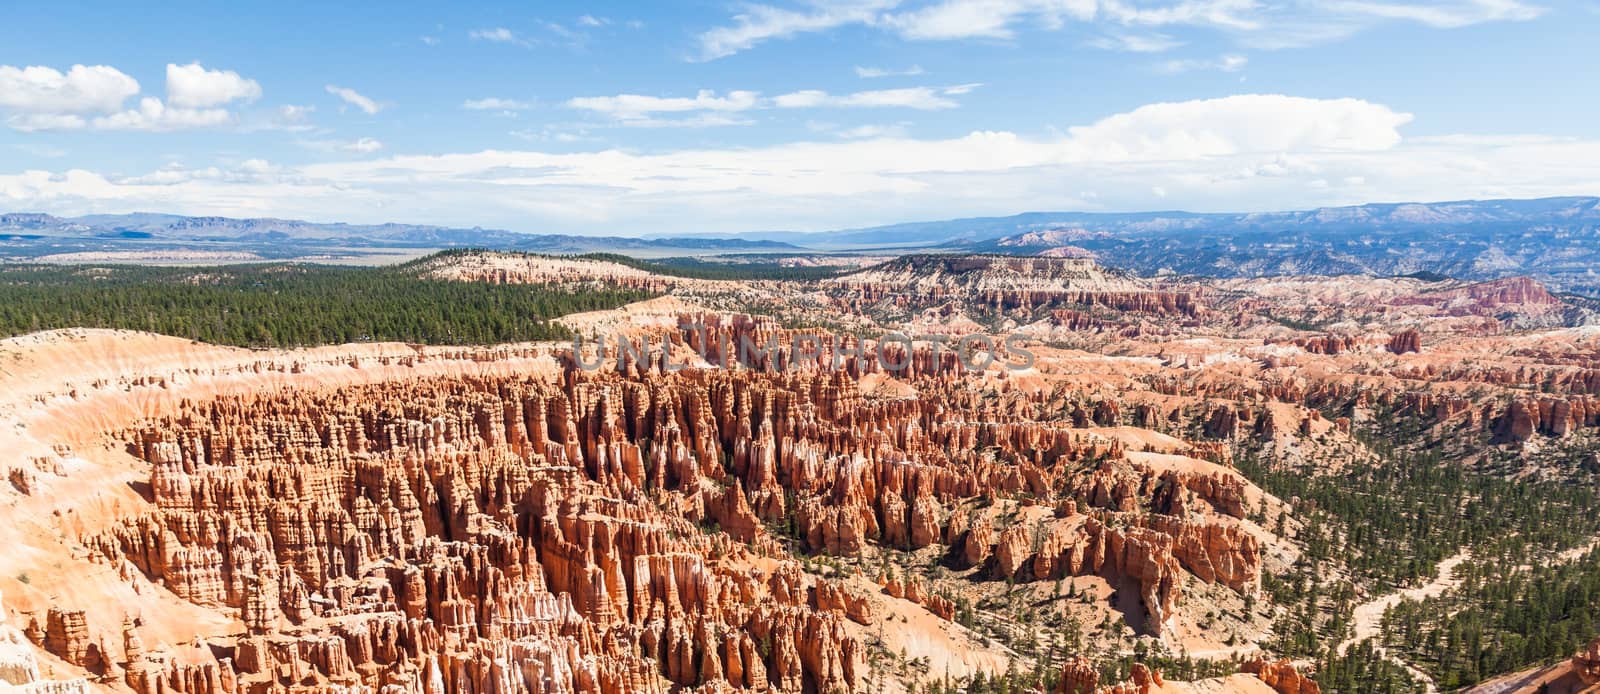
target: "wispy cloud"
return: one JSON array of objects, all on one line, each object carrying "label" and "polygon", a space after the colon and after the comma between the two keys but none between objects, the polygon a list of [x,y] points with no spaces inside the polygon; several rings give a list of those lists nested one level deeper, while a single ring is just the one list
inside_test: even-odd
[{"label": "wispy cloud", "polygon": [[511,131],[507,133],[514,137],[531,142],[544,142],[573,143],[589,139],[587,129],[580,127],[567,127],[555,125],[546,125],[538,128],[528,128]]},{"label": "wispy cloud", "polygon": [[354,140],[312,139],[299,140],[298,144],[309,149],[326,152],[340,152],[358,154],[369,154],[384,150],[384,144],[375,138],[367,137],[362,137]]},{"label": "wispy cloud", "polygon": [[518,111],[530,109],[532,104],[518,100],[495,97],[486,97],[488,98],[466,100],[462,105],[463,109],[471,110]]},{"label": "wispy cloud", "polygon": [[1282,48],[1339,39],[1385,21],[1409,21],[1444,30],[1488,22],[1525,21],[1541,17],[1547,10],[1520,0],[1440,0],[1436,2],[1373,0],[1311,0],[1283,3],[1249,0],[943,0],[915,4],[898,0],[857,0],[850,2],[814,1],[797,9],[755,4],[733,17],[730,25],[713,28],[699,35],[700,59],[716,59],[752,48],[762,42],[857,25],[891,33],[909,41],[978,40],[1013,40],[1026,31],[1056,31],[1072,23],[1100,27],[1107,33],[1090,44],[1108,50],[1151,53],[1174,49],[1182,43],[1164,34],[1141,34],[1135,32],[1160,27],[1184,26],[1214,30],[1230,40],[1258,47]]},{"label": "wispy cloud", "polygon": [[758,93],[753,91],[731,91],[720,97],[713,90],[701,90],[693,97],[661,97],[632,94],[622,94],[613,96],[579,97],[567,100],[566,105],[571,108],[604,114],[620,120],[642,119],[654,113],[678,113],[699,111],[734,112],[756,108],[760,102]]},{"label": "wispy cloud", "polygon": [[1184,45],[1184,43],[1168,35],[1158,33],[1148,34],[1113,33],[1090,41],[1091,46],[1105,50],[1140,53],[1157,53],[1175,49]]},{"label": "wispy cloud", "polygon": [[363,153],[372,153],[381,150],[384,146],[382,142],[373,138],[368,137],[364,137],[357,140],[342,145],[341,149],[348,152]]},{"label": "wispy cloud", "polygon": [[924,110],[938,110],[956,108],[960,103],[948,97],[966,94],[981,85],[967,84],[940,88],[924,87],[864,91],[841,95],[835,95],[819,90],[803,90],[774,97],[773,104],[780,108],[866,108],[897,107]]},{"label": "wispy cloud", "polygon": [[287,104],[279,106],[265,113],[247,114],[239,129],[243,132],[277,131],[301,133],[313,131],[317,128],[310,122],[310,115],[315,112],[315,106]]},{"label": "wispy cloud", "polygon": [[906,133],[906,126],[902,124],[890,124],[886,125],[874,124],[865,124],[837,131],[838,136],[849,139],[890,138],[904,137]]},{"label": "wispy cloud", "polygon": [[1157,70],[1164,73],[1173,74],[1204,70],[1213,70],[1225,72],[1236,72],[1244,68],[1248,63],[1248,59],[1245,55],[1230,54],[1220,56],[1214,59],[1178,59],[1166,61],[1157,65]]},{"label": "wispy cloud", "polygon": [[375,114],[384,109],[383,105],[353,89],[330,84],[325,87],[327,92],[337,97],[346,103],[359,109],[369,115]]},{"label": "wispy cloud", "polygon": [[880,12],[898,4],[898,0],[857,0],[844,2],[824,3],[802,10],[792,10],[763,5],[751,5],[743,12],[733,17],[733,25],[714,28],[699,35],[700,60],[712,60],[728,56],[769,40],[789,38],[800,34],[824,31],[846,25],[875,22]]},{"label": "wispy cloud", "polygon": [[701,128],[755,125],[754,120],[724,113],[703,113],[690,116],[675,118],[633,118],[621,120],[618,124],[630,128]]},{"label": "wispy cloud", "polygon": [[[691,97],[666,97],[632,94],[572,98],[565,102],[566,107],[608,116],[622,124],[640,127],[680,127],[746,125],[751,121],[731,115],[763,108],[795,109],[810,108],[905,108],[923,110],[955,109],[960,104],[954,97],[964,95],[981,86],[975,83],[935,87],[918,87],[862,91],[845,94],[834,94],[821,90],[800,90],[768,98],[755,91],[737,90],[720,94],[711,90],[701,90]],[[694,118],[658,119],[655,114],[682,114],[686,113],[702,114]]]},{"label": "wispy cloud", "polygon": [[553,21],[539,20],[535,22],[538,30],[531,34],[518,32],[506,27],[497,27],[473,30],[467,33],[471,40],[513,45],[529,48],[537,46],[565,46],[571,48],[584,47],[590,36],[583,30],[606,25],[610,20],[589,15],[582,15],[575,22],[576,29]]},{"label": "wispy cloud", "polygon": [[1495,21],[1530,21],[1546,13],[1546,8],[1526,4],[1515,0],[1465,0],[1424,3],[1355,1],[1339,1],[1327,3],[1327,7],[1336,12],[1358,15],[1365,15],[1385,19],[1408,20],[1439,28],[1456,28]]},{"label": "wispy cloud", "polygon": [[510,29],[503,27],[473,30],[468,33],[469,39],[501,43],[526,44],[527,42]]},{"label": "wispy cloud", "polygon": [[923,68],[918,65],[913,65],[907,68],[895,69],[865,66],[856,66],[854,70],[857,76],[865,79],[904,76],[915,76],[924,74]]}]

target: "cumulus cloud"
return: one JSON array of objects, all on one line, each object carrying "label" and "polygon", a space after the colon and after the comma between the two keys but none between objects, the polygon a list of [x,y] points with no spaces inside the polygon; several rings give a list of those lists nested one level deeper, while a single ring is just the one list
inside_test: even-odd
[{"label": "cumulus cloud", "polygon": [[7,111],[6,124],[19,131],[96,129],[103,130],[164,132],[229,124],[234,120],[233,114],[221,106],[235,101],[256,99],[262,94],[259,84],[230,71],[211,71],[194,62],[185,66],[167,64],[167,102],[155,97],[142,97],[135,108],[123,110],[124,102],[141,91],[137,81],[111,66],[74,66],[64,73],[48,67],[15,68],[0,65],[0,110]]},{"label": "cumulus cloud", "polygon": [[[1600,184],[1600,141],[1515,137],[1401,138],[1411,115],[1358,99],[1315,99],[1276,95],[1244,95],[1219,99],[1153,104],[1067,129],[1055,137],[1029,137],[1004,131],[978,131],[950,139],[909,139],[893,126],[820,127],[826,139],[759,147],[706,148],[646,153],[610,149],[570,152],[492,150],[457,154],[384,156],[297,166],[218,171],[166,170],[142,177],[118,177],[85,171],[0,173],[0,206],[67,213],[159,208],[198,214],[269,215],[375,221],[379,219],[581,232],[619,225],[665,231],[735,231],[756,228],[831,228],[921,218],[1006,214],[1033,209],[1276,209],[1365,201],[1375,187],[1396,198],[1422,199],[1573,194]],[[358,142],[338,142],[330,152],[364,147]]]},{"label": "cumulus cloud", "polygon": [[253,101],[261,96],[262,90],[259,84],[254,80],[241,77],[237,72],[224,70],[208,70],[196,62],[186,65],[167,64],[166,69],[167,104],[180,108],[205,108],[218,106],[238,100]]},{"label": "cumulus cloud", "polygon": [[1393,111],[1389,107],[1357,99],[1316,99],[1278,95],[1241,95],[1224,98],[1148,105],[1083,126],[1068,128],[1069,137],[1064,143],[1078,158],[1095,160],[1166,159],[1180,160],[1251,153],[1295,151],[1372,151],[1388,149],[1401,142],[1400,127],[1414,120],[1412,114]]},{"label": "cumulus cloud", "polygon": [[90,66],[74,65],[65,73],[46,66],[15,67],[0,64],[0,109],[32,114],[104,113],[118,110],[127,99],[140,91],[140,83],[113,67],[101,65]]},{"label": "cumulus cloud", "polygon": [[336,96],[346,103],[359,109],[369,115],[375,114],[382,110],[383,105],[353,89],[330,84],[325,87],[328,93]]},{"label": "cumulus cloud", "polygon": [[647,229],[667,233],[783,228],[820,229],[1050,209],[1120,210],[1176,209],[1249,211],[1369,202],[1376,190],[1391,199],[1427,200],[1591,194],[1600,184],[1600,139],[1538,137],[1513,133],[1402,137],[1412,115],[1375,103],[1354,99],[1316,99],[1277,95],[1242,95],[1227,98],[1155,104],[1089,121],[1047,137],[981,130],[958,137],[917,139],[867,126],[821,128],[807,140],[760,147],[709,147],[648,152],[601,148],[562,152],[577,135],[553,131],[529,136],[561,145],[419,156],[373,153],[310,165],[284,166],[258,162],[199,169],[167,167],[132,177],[70,168],[0,173],[0,207],[72,214],[159,209],[183,213],[497,226],[527,231],[597,233]]},{"label": "cumulus cloud", "polygon": [[138,108],[96,118],[92,122],[93,128],[101,130],[163,132],[223,125],[232,121],[232,115],[225,109],[200,109],[172,107],[153,97],[141,98]]}]

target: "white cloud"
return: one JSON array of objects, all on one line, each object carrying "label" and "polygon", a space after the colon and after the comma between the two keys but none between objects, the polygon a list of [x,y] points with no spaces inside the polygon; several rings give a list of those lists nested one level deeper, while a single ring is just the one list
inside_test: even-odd
[{"label": "white cloud", "polygon": [[162,103],[160,99],[152,97],[141,98],[138,108],[95,118],[91,123],[93,128],[100,130],[163,132],[224,125],[232,122],[232,114],[225,109],[209,108],[202,109],[173,107]]},{"label": "white cloud", "polygon": [[854,69],[857,76],[861,78],[877,78],[901,76],[913,76],[925,74],[923,68],[917,65],[910,66],[912,67],[901,69],[888,69],[884,68],[856,66]]},{"label": "white cloud", "polygon": [[262,113],[248,113],[239,127],[241,132],[279,131],[286,132],[307,132],[315,129],[310,120],[310,116],[315,110],[315,106],[286,104]]},{"label": "white cloud", "polygon": [[938,110],[958,107],[959,103],[949,97],[968,93],[979,85],[958,85],[944,88],[919,87],[865,91],[844,95],[834,95],[818,90],[804,90],[776,96],[773,103],[780,108],[817,108],[898,107],[925,110]]},{"label": "white cloud", "polygon": [[656,118],[652,117],[638,118],[631,118],[619,121],[620,125],[632,128],[688,128],[754,125],[755,121],[721,113],[702,113],[686,117],[672,118]]},{"label": "white cloud", "polygon": [[77,130],[167,132],[227,125],[234,121],[233,115],[225,109],[192,109],[168,107],[157,97],[144,97],[136,108],[101,116],[88,117],[75,114],[23,114],[9,118],[6,123],[14,129],[24,132]]},{"label": "white cloud", "polygon": [[[1154,104],[1068,129],[1059,137],[1031,138],[1008,132],[980,131],[949,139],[908,139],[889,128],[828,129],[827,139],[759,147],[706,148],[646,153],[609,149],[573,152],[497,151],[336,161],[297,167],[239,167],[227,170],[164,170],[142,177],[118,177],[78,170],[0,174],[0,206],[70,213],[156,209],[194,213],[499,226],[528,230],[592,232],[622,228],[664,231],[733,231],[757,228],[835,228],[909,219],[1013,213],[1031,209],[1279,209],[1365,201],[1374,189],[1396,199],[1455,199],[1490,195],[1529,196],[1591,192],[1600,185],[1600,140],[1557,141],[1526,137],[1402,139],[1400,130],[1412,116],[1362,100],[1247,95],[1208,100]],[[528,132],[531,138],[566,141],[565,132]]]},{"label": "white cloud", "polygon": [[[692,97],[666,97],[632,94],[572,98],[565,103],[566,107],[608,116],[621,124],[636,127],[681,127],[747,125],[753,121],[731,115],[762,108],[882,108],[891,107],[931,110],[951,109],[960,105],[953,97],[967,94],[981,85],[976,83],[940,87],[916,87],[866,91],[837,95],[820,90],[800,90],[765,99],[756,91],[736,90],[720,95],[711,90],[701,90]],[[680,114],[696,113],[695,117],[663,119],[654,114]]]},{"label": "white cloud", "polygon": [[1166,61],[1156,66],[1159,71],[1172,74],[1203,70],[1215,70],[1225,72],[1236,72],[1244,68],[1248,62],[1247,56],[1233,54],[1227,54],[1214,59],[1179,59]]},{"label": "white cloud", "polygon": [[736,90],[719,97],[713,90],[701,90],[693,97],[659,97],[633,94],[593,97],[579,97],[567,100],[566,105],[571,108],[601,113],[620,120],[642,119],[653,113],[678,113],[698,111],[731,112],[743,111],[755,108],[760,104],[758,92]]},{"label": "white cloud", "polygon": [[68,130],[82,129],[88,126],[89,120],[81,115],[73,114],[38,113],[24,113],[8,116],[5,123],[14,130],[25,132]]},{"label": "white cloud", "polygon": [[1143,25],[1147,26],[1182,25],[1209,26],[1237,30],[1255,30],[1263,27],[1262,11],[1267,5],[1256,0],[1180,0],[1159,6],[1141,5],[1136,6],[1123,0],[1100,0],[1099,9],[1106,19],[1126,25]]},{"label": "white cloud", "polygon": [[495,27],[497,28],[474,30],[468,33],[470,39],[504,43],[517,43],[522,42],[514,32],[504,27]]},{"label": "white cloud", "polygon": [[381,141],[368,137],[363,137],[358,139],[349,141],[329,139],[306,139],[296,141],[301,146],[310,149],[325,152],[341,152],[363,154],[370,154],[381,150],[385,147]]},{"label": "white cloud", "polygon": [[44,66],[17,67],[0,65],[0,108],[33,113],[62,113],[107,112],[119,109],[125,100],[140,91],[138,81],[114,68],[102,65],[90,66],[74,65],[66,73]]},{"label": "white cloud", "polygon": [[894,33],[906,40],[1015,39],[1022,31],[1055,31],[1072,22],[1101,27],[1107,34],[1090,42],[1095,47],[1136,52],[1161,52],[1181,43],[1163,34],[1144,35],[1126,32],[1139,28],[1185,26],[1212,29],[1229,38],[1257,48],[1287,48],[1342,39],[1384,21],[1411,21],[1435,28],[1447,29],[1489,22],[1533,20],[1547,11],[1519,0],[1452,0],[1395,2],[1390,0],[1297,0],[1289,3],[1264,0],[938,0],[917,4],[891,0],[856,0],[852,2],[814,0],[801,10],[755,4],[733,18],[733,25],[714,28],[700,35],[701,59],[715,59],[748,49],[764,41],[858,25]]},{"label": "white cloud", "polygon": [[584,14],[577,19],[577,23],[581,26],[592,27],[598,27],[610,24],[610,19],[602,17],[596,17],[588,14]]},{"label": "white cloud", "polygon": [[336,96],[348,104],[356,107],[369,115],[376,114],[384,107],[372,99],[363,95],[353,89],[328,84],[325,88],[327,92]]},{"label": "white cloud", "polygon": [[735,16],[733,26],[714,28],[700,35],[701,59],[710,60],[728,56],[770,39],[790,38],[799,34],[823,31],[850,24],[875,22],[879,12],[897,4],[899,0],[847,0],[845,1],[819,3],[806,11],[796,11],[764,5],[751,5],[742,13]]},{"label": "white cloud", "polygon": [[289,105],[281,105],[276,111],[277,115],[285,122],[297,123],[306,121],[315,110],[315,106]]},{"label": "white cloud", "polygon": [[207,70],[198,63],[183,66],[167,64],[167,101],[154,97],[142,97],[135,108],[123,110],[124,102],[141,91],[137,81],[112,67],[75,65],[65,73],[46,67],[15,68],[0,65],[0,111],[6,111],[5,124],[18,131],[78,130],[82,129],[163,132],[223,125],[234,122],[234,114],[220,106],[237,101],[252,101],[261,95],[260,85],[231,71]]},{"label": "white cloud", "polygon": [[1328,7],[1334,11],[1358,15],[1369,15],[1380,18],[1415,21],[1432,27],[1448,29],[1495,21],[1526,21],[1535,19],[1545,13],[1545,8],[1530,5],[1514,0],[1447,0],[1442,2],[1418,3],[1362,1],[1341,1],[1328,3]]},{"label": "white cloud", "polygon": [[472,110],[518,111],[527,109],[532,106],[526,102],[510,99],[494,97],[466,100],[462,105],[463,109]]},{"label": "white cloud", "polygon": [[238,100],[253,101],[261,97],[262,89],[256,81],[242,77],[236,72],[224,70],[208,70],[196,62],[186,65],[166,64],[167,104],[180,108],[206,108],[218,106]]},{"label": "white cloud", "polygon": [[905,126],[900,124],[886,125],[878,125],[868,124],[853,127],[838,131],[837,135],[842,138],[853,139],[880,138],[894,138],[903,137],[906,132]]},{"label": "white cloud", "polygon": [[570,129],[565,127],[546,125],[539,129],[529,128],[511,131],[507,133],[517,138],[533,142],[550,142],[571,143],[588,139],[588,130],[581,128]]},{"label": "white cloud", "polygon": [[1025,18],[1033,19],[1050,28],[1057,28],[1068,18],[1083,21],[1093,19],[1097,10],[1096,0],[945,0],[915,10],[884,16],[884,22],[906,38],[924,40],[971,38],[1010,38],[1013,34],[1013,25]]},{"label": "white cloud", "polygon": [[381,150],[384,146],[382,142],[373,138],[368,137],[364,137],[357,140],[345,144],[340,147],[343,151],[366,154],[375,152]]},{"label": "white cloud", "polygon": [[1088,125],[1069,128],[1067,144],[1083,158],[1109,161],[1151,159],[1180,160],[1251,153],[1294,151],[1371,151],[1389,149],[1402,140],[1398,128],[1412,121],[1412,114],[1396,112],[1387,107],[1356,99],[1315,99],[1277,95],[1242,95],[1224,98],[1148,105]]},{"label": "white cloud", "polygon": [[1106,50],[1141,53],[1159,53],[1181,47],[1184,43],[1167,35],[1158,33],[1152,34],[1113,33],[1096,39],[1090,42],[1091,46]]}]

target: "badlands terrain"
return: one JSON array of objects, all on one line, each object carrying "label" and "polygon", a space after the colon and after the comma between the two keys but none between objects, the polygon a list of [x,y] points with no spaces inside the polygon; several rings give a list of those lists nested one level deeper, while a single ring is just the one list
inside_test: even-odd
[{"label": "badlands terrain", "polygon": [[[1592,303],[1521,276],[1475,282],[1430,276],[1137,277],[1063,250],[1038,256],[920,255],[876,259],[814,275],[670,273],[637,262],[474,252],[428,256],[403,270],[429,286],[554,296],[583,309],[521,333],[489,326],[480,334],[560,338],[466,346],[384,341],[376,329],[345,345],[242,347],[306,333],[281,325],[231,332],[232,316],[204,316],[212,342],[94,325],[53,325],[43,300],[0,349],[0,686],[38,692],[106,691],[177,694],[295,691],[420,692],[1233,692],[1592,691],[1600,686],[1600,338]],[[235,270],[200,268],[178,284],[197,287]]]}]

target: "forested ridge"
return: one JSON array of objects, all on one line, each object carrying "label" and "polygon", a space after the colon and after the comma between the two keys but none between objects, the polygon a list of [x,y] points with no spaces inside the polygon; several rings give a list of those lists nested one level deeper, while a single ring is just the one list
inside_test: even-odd
[{"label": "forested ridge", "polygon": [[1384,645],[1430,673],[1444,689],[1473,684],[1492,676],[1564,659],[1600,633],[1600,549],[1588,549],[1569,559],[1540,552],[1510,551],[1477,559],[1458,570],[1463,584],[1441,596],[1423,601],[1404,601],[1386,614],[1383,632]]},{"label": "forested ridge", "polygon": [[104,328],[142,330],[211,343],[249,347],[289,347],[371,341],[401,341],[428,344],[477,344],[565,338],[571,333],[550,319],[577,312],[611,308],[649,296],[639,291],[585,287],[513,286],[434,280],[419,276],[413,264],[390,267],[350,267],[301,264],[267,264],[195,268],[115,266],[0,265],[0,334],[7,336],[60,328]]},{"label": "forested ridge", "polygon": [[[1247,450],[1237,461],[1240,470],[1272,495],[1295,502],[1292,516],[1301,523],[1292,533],[1306,551],[1287,573],[1263,576],[1263,589],[1286,608],[1277,622],[1274,653],[1317,661],[1316,678],[1325,692],[1420,692],[1422,683],[1375,650],[1379,646],[1430,676],[1445,691],[1565,657],[1600,632],[1600,552],[1589,552],[1576,561],[1553,564],[1549,558],[1564,550],[1577,551],[1600,535],[1600,487],[1568,477],[1509,479],[1492,469],[1492,460],[1476,465],[1407,418],[1379,411],[1372,422],[1354,433],[1372,455],[1319,470],[1270,462],[1271,456]],[[1363,640],[1341,655],[1336,645],[1351,635],[1352,610],[1359,601],[1434,578],[1439,561],[1469,548],[1473,559],[1455,570],[1463,585],[1422,603],[1403,603],[1386,618],[1378,644]],[[1283,530],[1281,519],[1260,519]]]},{"label": "forested ridge", "polygon": [[455,256],[489,253],[540,258],[561,258],[615,263],[654,274],[678,278],[712,280],[749,280],[810,281],[835,277],[854,269],[847,267],[786,265],[779,262],[784,256],[780,254],[765,254],[753,255],[741,262],[720,261],[684,256],[667,257],[645,260],[617,253],[594,253],[555,256],[542,254],[484,249],[463,248],[446,250],[406,264],[412,267],[433,260]]}]

